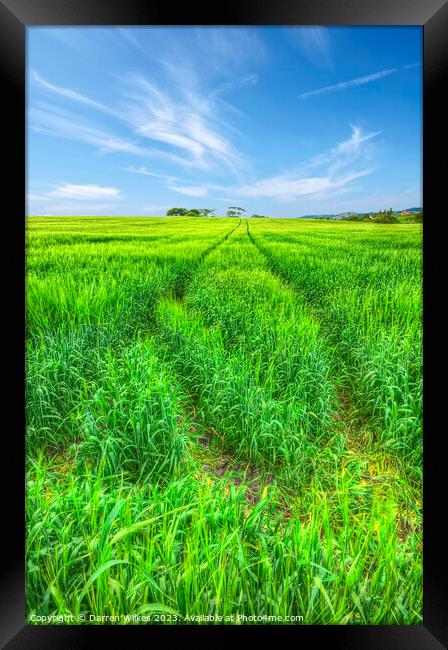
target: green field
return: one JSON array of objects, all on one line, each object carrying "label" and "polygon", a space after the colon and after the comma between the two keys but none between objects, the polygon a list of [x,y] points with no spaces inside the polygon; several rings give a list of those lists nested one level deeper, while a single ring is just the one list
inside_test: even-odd
[{"label": "green field", "polygon": [[313,624],[413,624],[422,622],[422,226],[278,219],[53,217],[27,219],[27,618],[37,624],[54,615],[73,616],[73,623],[124,622],[123,615],[148,617],[131,622],[176,623],[205,622],[208,615],[225,624],[262,622],[237,617],[277,617],[270,622]]}]

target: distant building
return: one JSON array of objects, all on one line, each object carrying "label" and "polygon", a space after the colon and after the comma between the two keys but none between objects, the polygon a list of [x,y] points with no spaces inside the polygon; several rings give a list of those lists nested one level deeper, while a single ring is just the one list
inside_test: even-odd
[{"label": "distant building", "polygon": [[409,211],[404,210],[406,211],[403,211],[399,214],[404,215],[410,215],[413,213]]}]

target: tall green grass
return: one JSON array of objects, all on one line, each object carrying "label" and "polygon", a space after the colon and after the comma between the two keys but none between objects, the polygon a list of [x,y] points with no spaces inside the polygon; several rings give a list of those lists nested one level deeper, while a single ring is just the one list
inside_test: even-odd
[{"label": "tall green grass", "polygon": [[335,348],[341,374],[360,410],[369,418],[384,446],[409,459],[409,467],[418,471],[421,466],[422,432],[422,301],[421,226],[414,225],[399,226],[392,234],[390,228],[369,224],[339,224],[334,227],[306,224],[300,232],[284,223],[279,235],[262,224],[251,225],[252,240],[266,257],[272,270],[288,281],[309,304]]},{"label": "tall green grass", "polygon": [[334,390],[330,376],[330,365],[320,341],[318,324],[311,320],[294,294],[268,271],[263,259],[248,239],[245,230],[241,227],[207,257],[202,268],[186,292],[184,306],[175,301],[160,303],[157,313],[160,338],[167,343],[181,376],[198,407],[198,412],[205,426],[216,428],[218,444],[238,456],[245,456],[256,463],[265,461],[280,473],[294,465],[295,471],[288,480],[303,483],[310,474],[311,461],[319,447],[328,441],[332,410],[335,406]]},{"label": "tall green grass", "polygon": [[58,477],[52,464],[39,458],[34,462],[27,492],[28,524],[28,563],[27,580],[28,616],[61,613],[75,616],[165,613],[172,615],[168,622],[184,623],[185,617],[212,615],[303,616],[303,623],[370,624],[406,624],[419,620],[421,604],[421,576],[415,557],[418,553],[413,538],[399,541],[392,504],[379,499],[373,501],[370,510],[353,520],[348,509],[344,487],[338,494],[340,513],[350,523],[337,525],[324,496],[314,495],[311,519],[302,522],[299,512],[285,522],[276,509],[276,490],[268,490],[256,506],[248,510],[241,487],[224,490],[223,482],[199,482],[190,474],[172,481],[165,488],[152,483],[127,488],[116,476],[106,485],[103,474],[88,473],[79,477],[71,473]]},{"label": "tall green grass", "polygon": [[89,616],[158,615],[151,621],[169,624],[191,622],[186,616],[228,615],[230,624],[238,622],[236,616],[303,616],[303,624],[404,624],[421,622],[421,362],[420,227],[317,223],[277,220],[247,224],[232,219],[30,218],[27,229],[27,616],[84,615],[86,623],[102,622]]}]

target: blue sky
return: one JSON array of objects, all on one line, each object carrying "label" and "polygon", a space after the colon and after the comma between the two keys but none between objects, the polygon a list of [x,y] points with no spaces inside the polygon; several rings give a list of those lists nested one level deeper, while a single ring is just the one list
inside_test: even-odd
[{"label": "blue sky", "polygon": [[28,64],[27,91],[27,214],[163,215],[169,207],[210,208],[223,215],[229,205],[239,205],[251,213],[290,218],[307,214],[406,208],[421,205],[422,44],[420,27],[315,27],[161,28],[149,27],[31,28],[27,29]]}]

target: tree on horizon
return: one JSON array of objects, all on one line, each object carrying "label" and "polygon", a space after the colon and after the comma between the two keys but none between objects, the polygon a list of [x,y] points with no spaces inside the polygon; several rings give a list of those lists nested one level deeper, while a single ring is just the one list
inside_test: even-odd
[{"label": "tree on horizon", "polygon": [[245,212],[246,212],[246,209],[240,207],[234,206],[230,206],[227,211],[226,217],[232,217],[241,218],[243,217]]}]

